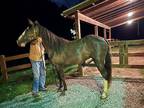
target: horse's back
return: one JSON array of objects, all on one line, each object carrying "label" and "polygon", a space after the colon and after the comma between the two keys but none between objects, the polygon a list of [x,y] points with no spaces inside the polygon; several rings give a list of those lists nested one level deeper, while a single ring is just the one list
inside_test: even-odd
[{"label": "horse's back", "polygon": [[94,41],[92,40],[96,41],[100,41],[105,42],[105,39],[102,37],[91,34],[92,35],[87,35],[82,39],[87,40],[91,40]]},{"label": "horse's back", "polygon": [[88,45],[95,46],[95,47],[98,46],[102,46],[100,47],[104,46],[108,46],[108,45],[107,41],[103,38],[95,35],[89,35],[85,36],[83,39],[82,37],[82,41]]}]

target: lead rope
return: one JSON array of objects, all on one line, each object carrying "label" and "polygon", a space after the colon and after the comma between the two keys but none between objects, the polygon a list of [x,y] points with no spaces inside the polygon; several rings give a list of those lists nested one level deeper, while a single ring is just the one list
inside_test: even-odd
[{"label": "lead rope", "polygon": [[43,47],[42,43],[40,43],[40,47],[41,53],[43,64],[45,71],[46,71],[45,58],[42,51],[42,47]]},{"label": "lead rope", "polygon": [[[42,58],[43,64],[45,71],[46,73],[46,68],[45,61],[44,57],[42,53],[42,48],[43,46],[41,42],[40,46]],[[54,65],[53,68],[53,74],[54,72],[56,86],[59,87],[59,85],[57,81],[57,77],[56,79],[57,76],[57,73],[56,73],[54,68],[56,67]]]}]

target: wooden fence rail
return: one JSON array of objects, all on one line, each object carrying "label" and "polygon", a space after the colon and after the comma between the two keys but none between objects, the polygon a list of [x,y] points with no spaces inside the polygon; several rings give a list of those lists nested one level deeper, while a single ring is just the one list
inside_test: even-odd
[{"label": "wooden fence rail", "polygon": [[13,71],[15,71],[23,69],[30,68],[31,66],[31,64],[29,63],[15,66],[9,67],[7,67],[7,62],[10,61],[17,60],[18,61],[20,59],[27,58],[28,57],[28,53],[24,54],[21,54],[13,56],[5,57],[5,55],[0,55],[0,64],[2,75],[2,77],[4,81],[8,80],[8,72]]}]

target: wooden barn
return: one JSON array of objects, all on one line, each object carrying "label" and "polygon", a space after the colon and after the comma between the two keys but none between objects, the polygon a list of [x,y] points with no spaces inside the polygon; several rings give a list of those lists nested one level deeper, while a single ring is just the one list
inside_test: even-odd
[{"label": "wooden barn", "polygon": [[81,38],[81,27],[80,22],[83,21],[90,24],[94,25],[94,32],[98,37],[98,26],[104,28],[104,38],[109,39],[111,40],[112,36],[111,35],[111,29],[127,23],[130,23],[137,20],[144,18],[144,0],[86,0],[82,2],[62,12],[61,15],[65,17],[70,18],[75,20],[75,24],[76,34],[77,38]]}]

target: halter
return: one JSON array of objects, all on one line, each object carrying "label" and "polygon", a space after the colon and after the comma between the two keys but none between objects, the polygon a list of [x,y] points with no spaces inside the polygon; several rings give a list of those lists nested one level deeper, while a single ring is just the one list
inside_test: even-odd
[{"label": "halter", "polygon": [[36,36],[36,30],[34,28],[34,36]]},{"label": "halter", "polygon": [[[33,41],[37,39],[38,37],[37,31],[36,31],[34,27],[33,32],[34,33],[31,33],[33,36],[31,41]],[[35,37],[36,37],[36,39],[32,39]]]}]

